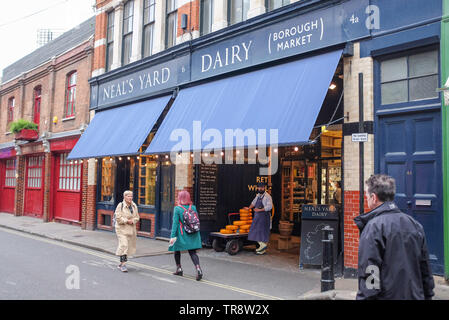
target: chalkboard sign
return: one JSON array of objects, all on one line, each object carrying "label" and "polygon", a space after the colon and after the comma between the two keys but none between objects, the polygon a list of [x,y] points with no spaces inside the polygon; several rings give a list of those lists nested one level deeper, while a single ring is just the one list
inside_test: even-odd
[{"label": "chalkboard sign", "polygon": [[202,164],[197,167],[199,171],[198,174],[198,197],[197,203],[200,219],[205,220],[216,219],[218,196],[217,188],[218,166],[215,164]]},{"label": "chalkboard sign", "polygon": [[322,239],[323,234],[322,229],[327,226],[331,227],[333,230],[334,246],[333,244],[334,262],[335,264],[337,261],[338,247],[338,227],[339,223],[338,219],[338,207],[331,205],[302,205],[302,212],[301,236],[300,255],[300,265],[308,265],[321,266],[322,260],[322,250],[323,246]]}]

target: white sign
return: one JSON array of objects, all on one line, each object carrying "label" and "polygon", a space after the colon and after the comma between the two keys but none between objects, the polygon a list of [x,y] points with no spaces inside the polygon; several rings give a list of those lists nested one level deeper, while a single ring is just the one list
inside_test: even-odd
[{"label": "white sign", "polygon": [[368,140],[368,133],[353,133],[352,136],[352,142],[367,142]]}]

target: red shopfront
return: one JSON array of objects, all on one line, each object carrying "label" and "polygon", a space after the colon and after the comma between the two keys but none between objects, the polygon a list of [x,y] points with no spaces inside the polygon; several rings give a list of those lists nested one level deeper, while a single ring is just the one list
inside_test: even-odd
[{"label": "red shopfront", "polygon": [[16,161],[15,157],[16,153],[14,149],[10,147],[10,149],[0,151],[0,212],[14,213],[15,196],[16,182]]},{"label": "red shopfront", "polygon": [[45,157],[42,153],[38,155],[32,155],[26,156],[25,171],[25,186],[24,209],[24,215],[33,217],[42,218],[43,216],[44,185],[45,163]]},{"label": "red shopfront", "polygon": [[79,223],[81,219],[82,193],[82,182],[83,170],[82,161],[73,161],[67,160],[67,156],[79,138],[74,139],[53,141],[50,142],[50,147],[52,154],[52,170],[54,174],[52,174],[51,193],[51,211],[50,220],[61,222]]}]

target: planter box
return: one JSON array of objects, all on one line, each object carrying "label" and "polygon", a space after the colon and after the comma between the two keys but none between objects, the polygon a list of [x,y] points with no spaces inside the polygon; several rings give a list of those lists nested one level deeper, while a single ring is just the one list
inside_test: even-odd
[{"label": "planter box", "polygon": [[15,138],[16,140],[20,140],[33,141],[38,139],[38,131],[30,129],[22,129],[20,132],[15,134]]}]

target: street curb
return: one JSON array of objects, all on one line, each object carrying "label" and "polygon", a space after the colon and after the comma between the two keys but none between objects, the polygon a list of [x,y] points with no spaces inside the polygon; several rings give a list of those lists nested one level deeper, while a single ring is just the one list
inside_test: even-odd
[{"label": "street curb", "polygon": [[[16,231],[29,234],[34,236],[38,236],[44,238],[61,242],[73,245],[100,252],[110,254],[115,256],[115,252],[112,252],[105,249],[88,245],[73,241],[47,235],[27,230],[9,226],[3,225],[0,224],[0,227],[7,229]],[[169,254],[171,252],[167,251],[161,251],[149,254],[145,254],[133,256],[135,258],[153,256],[165,254]]]}]

